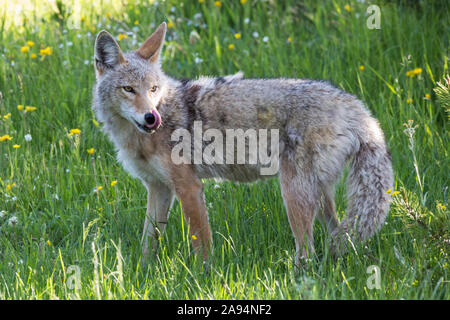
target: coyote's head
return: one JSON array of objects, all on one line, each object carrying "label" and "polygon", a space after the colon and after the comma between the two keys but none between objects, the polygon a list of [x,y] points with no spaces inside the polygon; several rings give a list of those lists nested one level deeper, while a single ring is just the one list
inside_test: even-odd
[{"label": "coyote's head", "polygon": [[106,117],[121,117],[132,123],[142,132],[152,132],[160,126],[162,120],[157,108],[161,98],[167,88],[167,78],[161,70],[159,58],[166,31],[166,24],[162,23],[157,29],[141,46],[137,51],[123,54],[116,40],[106,31],[101,31],[96,38],[95,47],[95,64],[97,80],[95,96],[97,102],[95,107],[100,121],[104,121]]}]

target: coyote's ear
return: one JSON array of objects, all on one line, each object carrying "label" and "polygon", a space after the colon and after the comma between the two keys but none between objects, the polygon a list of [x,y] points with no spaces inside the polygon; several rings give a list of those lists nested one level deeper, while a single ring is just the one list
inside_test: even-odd
[{"label": "coyote's ear", "polygon": [[112,68],[121,63],[125,62],[123,55],[119,46],[112,36],[107,31],[103,30],[97,35],[95,46],[95,64],[97,71],[101,74],[104,70],[108,68]]},{"label": "coyote's ear", "polygon": [[149,60],[151,63],[155,63],[159,61],[160,53],[163,45],[167,27],[164,21],[157,29],[141,46],[137,51],[138,54],[145,59]]}]

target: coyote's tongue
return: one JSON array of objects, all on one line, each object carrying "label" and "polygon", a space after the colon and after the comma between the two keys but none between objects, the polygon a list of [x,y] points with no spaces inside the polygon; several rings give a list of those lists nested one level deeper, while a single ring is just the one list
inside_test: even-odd
[{"label": "coyote's tongue", "polygon": [[152,110],[152,114],[153,114],[155,120],[154,121],[152,124],[145,124],[146,127],[150,129],[158,129],[161,124],[161,118],[158,111],[156,110]]}]

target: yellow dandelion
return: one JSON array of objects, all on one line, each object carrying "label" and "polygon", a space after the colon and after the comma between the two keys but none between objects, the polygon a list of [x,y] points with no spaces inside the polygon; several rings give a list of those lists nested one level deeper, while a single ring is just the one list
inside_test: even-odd
[{"label": "yellow dandelion", "polygon": [[81,22],[83,22],[87,19],[86,18],[85,16],[81,16],[80,19]]},{"label": "yellow dandelion", "polygon": [[21,111],[24,109],[24,106],[22,105],[18,105],[17,108],[20,112]]},{"label": "yellow dandelion", "polygon": [[16,144],[15,145],[14,143],[13,148],[16,149],[20,148],[20,145]]},{"label": "yellow dandelion", "polygon": [[167,28],[173,28],[176,26],[174,24],[170,19],[167,24]]},{"label": "yellow dandelion", "polygon": [[233,44],[229,44],[228,47],[229,50],[234,50],[235,49],[235,45]]},{"label": "yellow dandelion", "polygon": [[289,36],[287,39],[288,44],[289,43],[292,43],[292,37]]},{"label": "yellow dandelion", "polygon": [[412,98],[408,98],[406,101],[407,104],[409,104],[413,103],[413,99]]},{"label": "yellow dandelion", "polygon": [[391,194],[392,193],[392,189],[388,189],[386,192],[387,194]]},{"label": "yellow dandelion", "polygon": [[7,141],[13,140],[12,139],[12,137],[11,136],[7,134],[7,135],[0,136],[0,142]]},{"label": "yellow dandelion", "polygon": [[4,119],[8,119],[11,115],[11,113],[9,113],[3,116]]},{"label": "yellow dandelion", "polygon": [[359,71],[364,71],[365,67],[362,65],[360,65],[359,69],[361,70]]},{"label": "yellow dandelion", "polygon": [[427,99],[427,100],[431,98],[429,97],[431,97],[429,93],[426,93],[425,95],[425,99]]},{"label": "yellow dandelion", "polygon": [[135,22],[134,20],[134,25],[139,25],[139,21],[137,19]]},{"label": "yellow dandelion", "polygon": [[125,34],[119,34],[118,39],[118,41],[120,41],[127,38],[129,37]]},{"label": "yellow dandelion", "polygon": [[349,4],[346,4],[344,7],[344,9],[348,12],[352,11],[351,10],[351,8]]},{"label": "yellow dandelion", "polygon": [[220,8],[222,5],[221,1],[215,1],[215,6]]},{"label": "yellow dandelion", "polygon": [[38,56],[34,53],[32,53],[31,56],[32,59],[36,59],[37,57]]},{"label": "yellow dandelion", "polygon": [[36,44],[32,41],[27,41],[27,45],[30,47],[32,47]]},{"label": "yellow dandelion", "polygon": [[111,183],[111,187],[113,187],[117,184],[117,180],[113,180]]},{"label": "yellow dandelion", "polygon": [[192,239],[195,240],[197,240],[197,237],[194,235],[192,235]]},{"label": "yellow dandelion", "polygon": [[399,191],[396,191],[392,192],[391,196],[393,197],[400,193]]},{"label": "yellow dandelion", "polygon": [[89,148],[91,149],[87,149],[87,153],[91,155],[93,155],[95,153],[95,149],[93,148]]},{"label": "yellow dandelion", "polygon": [[100,191],[104,188],[101,186],[97,186],[96,189],[98,191]]},{"label": "yellow dandelion", "polygon": [[26,106],[25,108],[25,112],[32,112],[38,109],[36,108],[38,107],[30,106]]},{"label": "yellow dandelion", "polygon": [[20,51],[23,53],[28,53],[30,49],[30,47],[28,46],[25,46],[21,47]]},{"label": "yellow dandelion", "polygon": [[204,3],[204,0],[198,0],[199,3]]},{"label": "yellow dandelion", "polygon": [[107,18],[110,18],[111,17],[111,13],[109,12],[107,12],[106,15]]},{"label": "yellow dandelion", "polygon": [[406,76],[411,77],[411,78],[416,76],[422,73],[422,68],[416,68],[412,70],[411,70],[406,73]]},{"label": "yellow dandelion", "polygon": [[241,33],[237,33],[233,36],[237,39],[240,39],[241,37]]},{"label": "yellow dandelion", "polygon": [[52,47],[47,47],[43,49],[40,49],[40,55],[45,56],[50,56],[52,53]]},{"label": "yellow dandelion", "polygon": [[74,135],[80,134],[81,132],[81,130],[77,128],[73,128],[75,129],[71,129],[69,132],[68,136],[70,137]]},{"label": "yellow dandelion", "polygon": [[248,1],[246,0],[240,0],[240,3],[243,5]]}]

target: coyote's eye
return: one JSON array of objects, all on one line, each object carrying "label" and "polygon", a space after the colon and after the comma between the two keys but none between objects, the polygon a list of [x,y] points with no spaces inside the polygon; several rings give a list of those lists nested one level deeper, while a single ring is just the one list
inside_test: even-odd
[{"label": "coyote's eye", "polygon": [[130,86],[124,86],[123,88],[126,92],[135,93],[134,89]]},{"label": "coyote's eye", "polygon": [[156,86],[152,86],[150,90],[152,92],[156,92],[158,88],[158,86],[154,85]]}]

